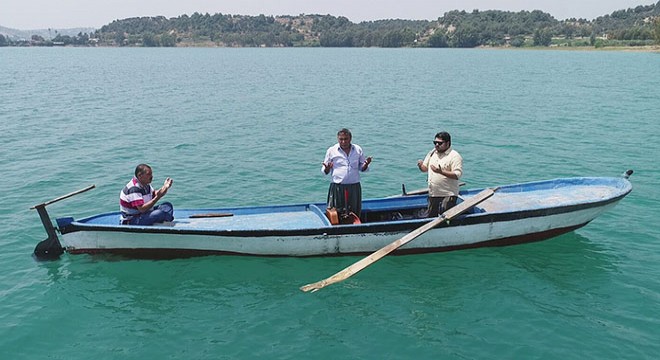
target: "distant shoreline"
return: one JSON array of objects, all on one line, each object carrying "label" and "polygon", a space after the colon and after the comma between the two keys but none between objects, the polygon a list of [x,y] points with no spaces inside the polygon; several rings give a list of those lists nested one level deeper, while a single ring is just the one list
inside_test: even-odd
[{"label": "distant shoreline", "polygon": [[597,48],[593,46],[561,46],[539,47],[520,47],[502,46],[498,47],[488,46],[477,47],[482,49],[505,50],[518,50],[522,51],[529,50],[533,51],[538,50],[568,51],[611,51],[634,52],[639,52],[660,53],[660,45],[648,45],[644,46],[613,46]]},{"label": "distant shoreline", "polygon": [[[472,48],[454,48],[408,47],[400,47],[394,49],[473,49],[496,50],[533,51],[569,51],[598,52],[598,51],[607,52],[617,51],[622,52],[637,52],[660,53],[660,45],[647,45],[645,46],[608,46],[597,48],[593,46],[547,46],[525,47],[501,46],[480,46]],[[347,49],[370,48],[389,49],[385,47],[311,47],[251,47],[245,46],[241,47],[221,46],[207,44],[193,43],[185,45],[178,45],[170,48],[222,48],[241,49],[274,48],[287,49],[300,48]],[[123,48],[144,49],[149,47],[129,47],[107,46],[82,46],[68,45],[64,46],[58,45],[53,46],[28,46],[20,48]],[[152,47],[162,49],[165,47]]]}]

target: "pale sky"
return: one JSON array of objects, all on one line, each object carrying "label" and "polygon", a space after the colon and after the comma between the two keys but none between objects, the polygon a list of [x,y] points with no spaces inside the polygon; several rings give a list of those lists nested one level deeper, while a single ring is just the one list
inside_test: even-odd
[{"label": "pale sky", "polygon": [[353,22],[387,19],[433,20],[452,10],[501,10],[505,11],[540,10],[550,14],[559,20],[576,17],[591,20],[618,10],[654,4],[655,0],[368,0],[195,0],[103,0],[99,1],[87,0],[3,0],[0,6],[0,26],[23,30],[44,29],[48,28],[57,29],[84,27],[99,28],[115,20],[133,17],[154,16],[176,17],[185,14],[191,15],[195,12],[212,14],[217,13],[237,15],[272,15],[329,14],[335,16],[344,16]]}]

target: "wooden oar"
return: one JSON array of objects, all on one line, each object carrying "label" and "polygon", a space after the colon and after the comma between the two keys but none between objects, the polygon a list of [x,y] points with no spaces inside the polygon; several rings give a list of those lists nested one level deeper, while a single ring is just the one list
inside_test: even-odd
[{"label": "wooden oar", "polygon": [[467,199],[456,206],[446,211],[436,219],[425,224],[399,239],[387,245],[379,250],[351,265],[332,276],[318,282],[302,286],[300,289],[305,292],[316,291],[324,287],[344,280],[357,273],[403,245],[407,243],[443,222],[447,222],[457,216],[477,205],[493,195],[497,188],[487,188],[472,197]]},{"label": "wooden oar", "polygon": [[44,207],[51,204],[59,201],[87,191],[92,189],[95,188],[95,185],[91,185],[87,187],[70,193],[59,197],[41,204],[36,205],[30,208],[31,209],[36,209],[41,206]]}]

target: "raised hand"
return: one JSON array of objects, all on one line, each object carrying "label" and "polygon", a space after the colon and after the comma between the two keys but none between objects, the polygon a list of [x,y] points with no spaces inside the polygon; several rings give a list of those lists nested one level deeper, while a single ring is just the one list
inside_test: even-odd
[{"label": "raised hand", "polygon": [[324,171],[326,174],[330,172],[330,170],[334,167],[333,162],[329,161],[328,163],[322,163],[323,167],[324,167]]}]

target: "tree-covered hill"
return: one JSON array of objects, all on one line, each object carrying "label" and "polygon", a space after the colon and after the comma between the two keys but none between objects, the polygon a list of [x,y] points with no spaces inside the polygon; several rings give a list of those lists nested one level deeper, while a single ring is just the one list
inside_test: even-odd
[{"label": "tree-covered hill", "polygon": [[[660,1],[655,4],[620,10],[593,20],[579,19],[556,20],[552,15],[539,10],[514,12],[493,10],[468,12],[455,10],[446,13],[435,21],[419,20],[383,20],[353,23],[346,18],[329,15],[269,16],[262,15],[256,16],[198,13],[171,18],[159,17],[145,17],[116,20],[91,34],[59,35],[52,39],[53,43],[67,45],[134,46],[158,47],[189,46],[266,47],[320,46],[325,47],[457,47],[468,48],[482,46],[591,46],[660,44]],[[12,45],[8,39],[0,38],[0,45]]]}]

